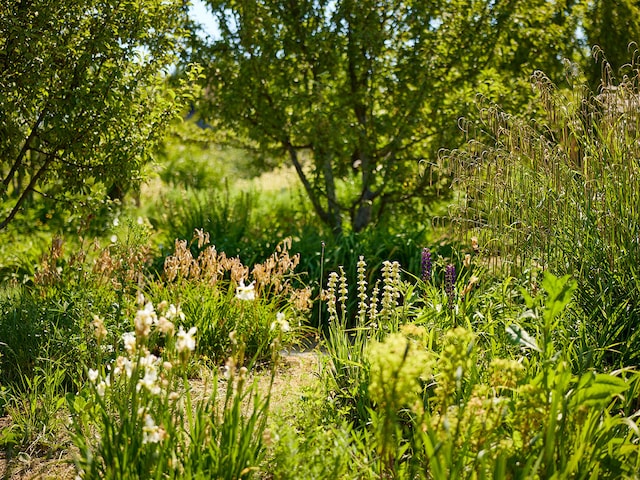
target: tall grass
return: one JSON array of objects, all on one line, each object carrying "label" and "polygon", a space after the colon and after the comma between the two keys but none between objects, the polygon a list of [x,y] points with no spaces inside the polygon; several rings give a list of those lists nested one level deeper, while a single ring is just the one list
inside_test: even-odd
[{"label": "tall grass", "polygon": [[633,76],[616,81],[605,63],[603,82],[599,92],[595,93],[569,75],[570,88],[560,89],[539,72],[533,78],[543,116],[542,120],[533,120],[505,114],[496,106],[482,110],[482,127],[468,133],[471,138],[465,149],[449,153],[457,181],[464,193],[454,215],[463,235],[477,237],[494,265],[518,271],[537,264],[558,274],[571,274],[579,281],[577,296],[581,314],[586,317],[580,331],[585,345],[593,344],[592,361],[630,364],[638,360],[640,341],[640,269],[640,190],[636,186],[640,170],[640,98],[638,89],[639,65],[632,64]]}]

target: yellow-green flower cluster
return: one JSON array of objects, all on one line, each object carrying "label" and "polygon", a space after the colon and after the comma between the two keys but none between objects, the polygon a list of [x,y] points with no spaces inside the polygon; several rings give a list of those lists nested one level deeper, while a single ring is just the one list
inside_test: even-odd
[{"label": "yellow-green flower cluster", "polygon": [[367,348],[366,356],[370,364],[370,376],[369,393],[372,400],[380,406],[390,411],[396,411],[407,407],[421,410],[422,386],[430,372],[431,356],[422,343],[408,337],[402,333],[393,333],[386,337],[383,342],[372,341]]},{"label": "yellow-green flower cluster", "polygon": [[447,331],[444,337],[444,346],[442,350],[438,361],[437,386],[435,392],[440,404],[444,406],[449,404],[457,391],[459,391],[465,376],[469,371],[475,362],[473,356],[474,337],[473,333],[461,327]]}]

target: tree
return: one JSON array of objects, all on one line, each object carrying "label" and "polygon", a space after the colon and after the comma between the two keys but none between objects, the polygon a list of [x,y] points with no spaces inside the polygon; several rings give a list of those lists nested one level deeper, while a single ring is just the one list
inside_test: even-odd
[{"label": "tree", "polygon": [[170,89],[167,82],[168,73],[183,45],[184,6],[182,0],[136,0],[120,2],[58,0],[54,2],[43,1],[3,0],[0,13],[0,192],[3,202],[0,206],[0,231],[8,225],[34,194],[59,200],[108,194],[116,195],[136,177],[152,146],[175,115],[180,112],[181,97],[187,94],[186,84]]},{"label": "tree", "polygon": [[[339,234],[347,217],[354,232],[360,230],[415,198],[430,199],[444,186],[435,163],[438,148],[458,142],[457,119],[471,109],[476,92],[502,97],[509,92],[514,103],[521,107],[531,89],[513,75],[523,75],[525,83],[535,69],[559,63],[564,49],[571,50],[572,44],[564,41],[565,32],[570,31],[571,2],[455,0],[444,1],[396,0],[206,0],[217,20],[219,32],[196,53],[204,68],[206,97],[200,109],[211,124],[257,144],[265,150],[288,156],[319,218]],[[419,164],[427,167],[425,174],[419,175]],[[526,55],[537,50],[541,53],[535,57]]]},{"label": "tree", "polygon": [[607,78],[602,79],[602,68],[604,64],[609,68],[609,72],[615,74],[622,68],[625,74],[633,76],[632,68],[623,69],[625,65],[630,65],[636,59],[631,57],[637,56],[637,52],[632,56],[633,50],[637,49],[640,42],[640,6],[637,2],[629,0],[593,0],[588,2],[584,2],[583,27],[588,44],[593,46],[597,45],[606,58],[606,63],[599,61],[593,61],[588,64],[586,69],[590,86],[594,89],[599,87],[603,79],[605,83]]}]

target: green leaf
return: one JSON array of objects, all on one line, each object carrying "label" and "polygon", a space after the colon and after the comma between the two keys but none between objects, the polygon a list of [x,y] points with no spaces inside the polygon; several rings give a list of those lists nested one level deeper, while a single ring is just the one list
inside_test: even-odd
[{"label": "green leaf", "polygon": [[545,272],[541,285],[548,297],[545,308],[544,315],[547,320],[555,318],[571,301],[573,293],[577,287],[577,283],[572,279],[570,275],[566,275],[562,277],[557,277],[547,272]]},{"label": "green leaf", "polygon": [[619,377],[608,374],[597,374],[593,372],[589,372],[582,375],[572,397],[570,405],[574,408],[582,405],[595,408],[604,408],[611,403],[614,397],[626,391],[629,387],[625,380]]},{"label": "green leaf", "polygon": [[524,348],[532,349],[536,351],[540,352],[541,350],[538,345],[536,340],[524,329],[520,326],[516,324],[512,324],[506,327],[506,332],[514,343],[518,344]]}]

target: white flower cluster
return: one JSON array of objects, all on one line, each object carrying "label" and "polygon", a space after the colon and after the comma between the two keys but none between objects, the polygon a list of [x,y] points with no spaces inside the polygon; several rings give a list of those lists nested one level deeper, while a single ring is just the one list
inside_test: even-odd
[{"label": "white flower cluster", "polygon": [[252,301],[256,299],[255,290],[255,282],[251,282],[250,284],[245,286],[244,280],[240,280],[240,285],[236,289],[236,298],[240,300]]},{"label": "white flower cluster", "polygon": [[[125,354],[117,357],[111,364],[107,365],[105,374],[101,375],[98,369],[88,369],[88,379],[94,385],[96,394],[103,398],[114,384],[122,384],[122,378],[125,385],[129,385],[132,378],[135,383],[135,393],[146,392],[152,396],[147,399],[166,396],[175,402],[180,396],[175,392],[168,392],[170,381],[169,373],[173,367],[172,363],[151,353],[146,347],[148,339],[154,327],[167,338],[173,337],[175,330],[174,321],[186,319],[179,306],[169,305],[166,301],[158,304],[159,315],[151,302],[144,302],[144,296],[137,300],[145,307],[137,311],[134,320],[135,330],[123,334],[122,338]],[[144,424],[142,428],[143,443],[158,443],[166,438],[166,432],[162,427],[157,425],[149,410],[149,406],[144,404],[136,413]],[[175,352],[180,362],[185,362],[196,347],[195,335],[197,330],[194,326],[187,331],[180,325],[175,338]],[[106,337],[103,321],[96,317],[93,322],[96,336],[100,336],[99,341]],[[167,349],[170,355],[170,343],[167,343]]]},{"label": "white flower cluster", "polygon": [[[136,391],[144,389],[154,395],[165,394],[164,387],[166,383],[163,373],[171,370],[172,366],[171,362],[162,360],[149,352],[145,347],[146,341],[154,327],[167,337],[172,337],[175,330],[175,326],[172,320],[184,320],[185,316],[180,307],[164,302],[158,305],[160,311],[164,313],[159,318],[152,303],[148,301],[142,309],[137,312],[134,320],[135,330],[123,334],[122,339],[126,355],[119,355],[113,364],[107,366],[108,374],[101,380],[98,370],[89,369],[88,378],[96,387],[97,393],[102,396],[115,380],[124,374],[127,378],[131,378],[135,373],[140,376],[136,384]],[[179,357],[180,361],[185,362],[196,347],[195,335],[197,330],[194,326],[186,332],[181,325],[176,335],[175,350]],[[105,337],[100,329],[96,329],[96,334],[100,333],[101,337]]]},{"label": "white flower cluster", "polygon": [[276,321],[272,322],[271,327],[270,325],[271,330],[275,330],[277,329],[285,333],[290,331],[290,326],[288,322],[285,318],[285,314],[282,312],[278,312],[276,316]]}]

